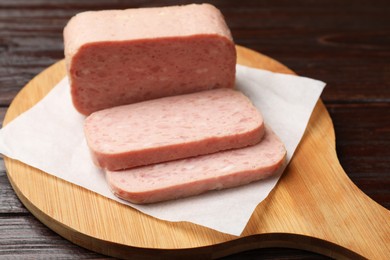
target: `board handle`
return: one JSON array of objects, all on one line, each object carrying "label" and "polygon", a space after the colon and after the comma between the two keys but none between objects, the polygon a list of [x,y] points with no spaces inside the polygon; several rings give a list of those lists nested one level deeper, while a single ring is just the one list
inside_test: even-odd
[{"label": "board handle", "polygon": [[[372,259],[390,259],[390,212],[363,193],[349,178],[338,161],[335,145],[335,135],[332,121],[321,99],[317,104],[303,138],[296,151],[293,158],[276,187],[265,200],[259,205],[242,235],[259,234],[258,240],[273,246],[286,247],[308,250],[336,258],[345,258],[354,259],[358,257]],[[258,244],[262,247],[266,246]]]}]

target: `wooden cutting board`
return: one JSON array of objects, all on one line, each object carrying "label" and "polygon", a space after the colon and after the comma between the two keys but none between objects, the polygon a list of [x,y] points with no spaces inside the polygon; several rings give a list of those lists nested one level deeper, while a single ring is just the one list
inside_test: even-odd
[{"label": "wooden cutting board", "polygon": [[[308,250],[336,258],[353,258],[388,259],[390,255],[390,212],[373,201],[356,187],[347,176],[338,162],[335,149],[335,135],[331,119],[321,99],[316,106],[304,136],[292,160],[276,187],[270,194],[267,199],[258,205],[244,231],[239,237],[221,233],[211,229],[187,222],[173,223],[156,219],[129,207],[57,178],[15,160],[4,158],[9,179],[17,195],[24,204],[40,221],[65,238],[81,246],[100,253],[121,258],[146,258],[154,257],[163,258],[181,257],[200,258],[215,258],[254,248],[275,247],[288,247]],[[64,61],[60,61],[37,76],[22,89],[10,106],[4,121],[4,125],[28,109],[45,96],[65,75]],[[274,60],[251,50],[238,46],[238,63],[277,72],[294,74],[291,70]]]}]

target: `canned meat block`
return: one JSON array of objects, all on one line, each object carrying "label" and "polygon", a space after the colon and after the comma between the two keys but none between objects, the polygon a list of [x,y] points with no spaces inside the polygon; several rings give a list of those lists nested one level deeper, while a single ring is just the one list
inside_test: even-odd
[{"label": "canned meat block", "polygon": [[78,14],[70,20],[64,30],[64,42],[66,66],[71,88],[72,101],[76,109],[81,113],[86,115],[106,108],[169,96],[184,94],[219,88],[233,88],[235,80],[236,51],[231,34],[220,11],[210,4],[190,5],[165,7],[118,10],[91,11]]}]

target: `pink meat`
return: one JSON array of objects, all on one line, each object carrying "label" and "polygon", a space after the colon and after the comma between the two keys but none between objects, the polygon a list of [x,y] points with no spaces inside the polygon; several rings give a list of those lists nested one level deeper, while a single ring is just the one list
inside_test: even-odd
[{"label": "pink meat", "polygon": [[239,148],[258,143],[264,134],[264,128],[263,119],[259,111],[253,106],[248,98],[238,91],[227,89],[218,89],[158,99],[122,106],[111,108],[93,113],[85,121],[84,129],[87,142],[96,165],[104,169],[117,170],[206,154],[228,149]]},{"label": "pink meat", "polygon": [[81,13],[72,18],[64,29],[64,41],[66,65],[71,87],[71,93],[74,106],[80,112],[86,115],[99,110],[115,106],[127,104],[168,96],[190,93],[217,88],[233,88],[235,79],[236,50],[230,32],[221,13],[210,4],[193,5],[153,8],[149,8],[87,12]]},{"label": "pink meat", "polygon": [[199,194],[212,190],[217,190],[241,185],[265,178],[273,174],[284,165],[286,153],[284,146],[277,136],[267,127],[264,138],[259,144],[252,146],[240,149],[225,151],[208,155],[158,164],[121,171],[106,171],[106,178],[109,185],[114,194],[120,198],[137,204],[150,203],[180,198]]}]

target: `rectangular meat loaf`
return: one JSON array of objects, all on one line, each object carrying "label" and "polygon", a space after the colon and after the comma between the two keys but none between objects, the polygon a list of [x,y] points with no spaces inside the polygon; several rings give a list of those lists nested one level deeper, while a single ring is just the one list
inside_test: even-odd
[{"label": "rectangular meat loaf", "polygon": [[113,193],[118,197],[133,203],[141,204],[152,203],[196,195],[200,194],[207,191],[228,188],[246,184],[261,179],[265,178],[273,174],[284,165],[286,153],[284,146],[277,136],[267,127],[264,138],[259,144],[241,149],[232,150],[191,158],[120,171],[106,171],[106,179]]},{"label": "rectangular meat loaf", "polygon": [[210,4],[193,5],[153,8],[147,8],[120,10],[92,11],[78,14],[70,20],[64,30],[64,44],[66,65],[71,87],[71,94],[74,106],[81,113],[87,115],[95,111],[111,107],[163,97],[189,93],[217,88],[233,88],[235,79],[236,50],[229,30],[220,11]]},{"label": "rectangular meat loaf", "polygon": [[124,169],[194,156],[206,154],[228,149],[239,148],[258,143],[264,135],[264,125],[262,115],[252,104],[248,98],[238,91],[224,88],[199,92],[190,94],[168,97],[111,108],[92,113],[85,121],[84,129],[87,142],[96,165],[102,168],[112,170]]}]

